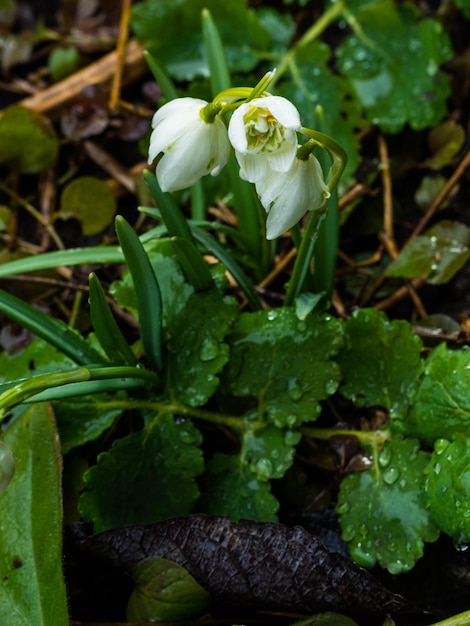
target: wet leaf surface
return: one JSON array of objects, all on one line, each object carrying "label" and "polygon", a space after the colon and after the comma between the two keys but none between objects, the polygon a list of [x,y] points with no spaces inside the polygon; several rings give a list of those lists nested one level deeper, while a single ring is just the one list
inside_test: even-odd
[{"label": "wet leaf surface", "polygon": [[329,551],[319,539],[300,527],[291,528],[277,523],[261,523],[245,520],[236,524],[223,517],[212,518],[198,515],[187,518],[174,518],[160,523],[122,528],[101,533],[82,540],[82,548],[104,559],[118,568],[129,572],[136,563],[147,558],[166,558],[181,565],[210,593],[213,606],[231,610],[278,610],[309,614],[320,611],[333,610],[353,615],[420,614],[418,610],[401,597],[389,592],[368,573],[337,553]]}]

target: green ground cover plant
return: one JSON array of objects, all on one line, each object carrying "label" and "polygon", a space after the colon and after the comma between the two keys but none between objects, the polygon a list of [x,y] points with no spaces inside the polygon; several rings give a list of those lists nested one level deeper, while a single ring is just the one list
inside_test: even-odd
[{"label": "green ground cover plant", "polygon": [[[396,576],[412,571],[427,547],[445,535],[463,552],[470,543],[470,355],[467,345],[419,336],[411,322],[357,302],[348,315],[339,315],[333,306],[340,234],[361,217],[354,207],[342,212],[339,197],[358,180],[361,161],[359,135],[373,129],[388,136],[440,127],[452,89],[444,64],[454,57],[449,11],[468,23],[469,3],[440,3],[435,15],[426,17],[415,3],[386,0],[341,0],[326,4],[318,19],[294,39],[295,23],[286,3],[254,10],[241,1],[144,1],[134,5],[130,25],[144,48],[147,64],[162,93],[158,111],[174,112],[183,100],[197,110],[198,146],[190,144],[190,123],[182,138],[165,129],[163,112],[141,144],[151,163],[143,175],[139,214],[149,227],[139,230],[119,214],[106,184],[85,175],[65,184],[57,220],[76,219],[87,237],[111,224],[117,239],[5,261],[0,266],[0,279],[60,267],[94,266],[89,275],[86,329],[79,330],[3,288],[0,292],[0,313],[32,333],[33,338],[23,350],[0,353],[0,532],[0,616],[8,616],[12,625],[62,626],[69,621],[60,536],[64,520],[89,522],[93,533],[202,513],[232,520],[278,521],[286,508],[283,488],[301,492],[306,480],[295,461],[309,449],[326,475],[327,505],[338,515],[342,539],[353,561],[368,569],[378,566]],[[468,226],[456,220],[440,219],[398,251],[385,213],[382,279],[420,280],[429,285],[447,285],[468,261]],[[206,592],[181,566],[142,562],[134,576],[137,586],[128,608],[128,621],[180,620],[203,613],[209,604]],[[57,137],[38,114],[14,105],[0,114],[0,164],[15,178],[39,173],[49,167],[61,149]],[[445,128],[435,161],[444,167],[462,153],[466,135]],[[278,275],[277,300],[258,287],[276,265],[281,251],[297,249],[290,271]],[[222,198],[237,221],[214,220],[205,209]],[[211,153],[188,185],[189,173],[212,131]],[[298,623],[350,625],[358,617],[337,615]],[[344,464],[329,461],[334,444],[352,448]],[[164,590],[155,603],[145,588],[149,575]],[[355,416],[374,410],[385,418],[362,425]],[[445,619],[447,626],[470,623],[469,611]],[[293,148],[288,165],[275,154],[290,141]],[[110,265],[117,269],[106,290],[100,277]],[[288,102],[299,113],[299,124],[285,113]],[[55,57],[54,73],[74,59]],[[33,137],[38,150],[26,151],[24,137]],[[236,120],[249,138],[244,152]],[[12,200],[15,192],[0,182],[0,190]],[[298,173],[305,166],[313,192]],[[164,131],[171,139],[153,150]],[[392,623],[386,613],[376,623]],[[368,171],[369,185],[379,175]],[[432,330],[432,318],[420,320]],[[116,312],[125,312],[126,326]]]}]

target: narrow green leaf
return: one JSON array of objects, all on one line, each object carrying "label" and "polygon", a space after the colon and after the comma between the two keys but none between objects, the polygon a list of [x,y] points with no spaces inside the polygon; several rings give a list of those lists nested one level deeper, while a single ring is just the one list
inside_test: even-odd
[{"label": "narrow green leaf", "polygon": [[160,289],[156,276],[143,246],[134,230],[122,217],[118,216],[116,220],[116,232],[133,279],[137,298],[139,314],[139,321],[143,346],[147,357],[152,366],[156,371],[160,371],[163,365],[161,332],[162,324],[162,303]]},{"label": "narrow green leaf", "polygon": [[89,298],[91,319],[95,333],[100,344],[106,354],[112,363],[117,364],[125,364],[134,365],[138,362],[134,354],[121,332],[106,300],[105,294],[100,282],[94,273],[89,276],[90,293]]},{"label": "narrow green leaf", "polygon": [[143,53],[144,58],[151,72],[167,100],[171,100],[178,97],[178,93],[173,82],[167,72],[156,60],[146,49]]},{"label": "narrow green leaf", "polygon": [[13,453],[16,465],[16,472],[8,488],[0,497],[0,532],[2,539],[0,543],[0,623],[10,626],[63,626],[68,623],[67,604],[62,568],[61,538],[62,533],[61,465],[57,434],[52,413],[47,405],[38,405],[28,409],[5,431],[5,438]]},{"label": "narrow green leaf", "polygon": [[214,95],[223,90],[231,87],[231,80],[223,43],[220,34],[209,10],[205,8],[202,11],[202,28],[204,47],[208,64],[213,94]]},{"label": "narrow green leaf", "polygon": [[188,280],[194,287],[196,291],[205,290],[212,284],[212,276],[207,264],[199,251],[192,242],[180,237],[173,237],[171,240],[174,251],[183,269]]},{"label": "narrow green leaf", "polygon": [[218,260],[224,264],[227,269],[237,282],[244,294],[253,310],[260,310],[262,307],[261,302],[251,282],[248,278],[243,270],[228,252],[212,237],[204,231],[195,226],[191,226],[191,230],[195,238],[207,251],[215,256]]},{"label": "narrow green leaf", "polygon": [[46,269],[56,268],[62,266],[74,266],[84,264],[109,263],[122,263],[124,259],[122,252],[117,246],[110,246],[108,247],[89,247],[55,251],[14,260],[0,265],[0,278],[13,275]]},{"label": "narrow green leaf", "polygon": [[160,212],[161,216],[170,236],[177,236],[190,241],[194,243],[193,237],[188,223],[176,201],[170,193],[162,191],[154,174],[147,169],[144,173],[144,178],[152,194]]},{"label": "narrow green leaf", "polygon": [[104,357],[95,350],[77,333],[68,327],[61,321],[49,316],[18,298],[0,289],[0,312],[41,338],[80,365],[100,364],[105,362]]}]

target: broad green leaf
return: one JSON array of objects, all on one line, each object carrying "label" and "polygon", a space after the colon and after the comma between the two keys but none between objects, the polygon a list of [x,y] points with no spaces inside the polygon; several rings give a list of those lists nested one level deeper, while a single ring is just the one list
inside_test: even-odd
[{"label": "broad green leaf", "polygon": [[279,504],[277,499],[272,495],[269,482],[264,478],[260,480],[257,476],[244,461],[240,455],[228,455],[217,452],[208,463],[205,478],[206,487],[197,505],[198,511],[212,515],[225,515],[236,521],[243,519],[249,519],[261,521],[276,521]]},{"label": "broad green leaf", "polygon": [[12,423],[5,433],[5,439],[13,453],[16,466],[15,474],[8,488],[0,496],[0,581],[0,623],[10,626],[61,626],[68,624],[67,603],[62,568],[62,540],[61,462],[54,419],[49,407],[43,404],[31,407]]},{"label": "broad green leaf", "polygon": [[457,434],[452,442],[439,438],[435,443],[427,475],[426,488],[427,500],[431,517],[440,529],[452,537],[456,545],[467,544],[470,540],[470,438]]},{"label": "broad green leaf", "polygon": [[396,276],[411,278],[428,275],[428,282],[432,284],[440,284],[448,282],[463,266],[470,257],[470,229],[461,223],[447,220],[440,222],[427,231],[425,235],[416,237],[408,244],[397,258],[387,267],[385,274],[392,277]]},{"label": "broad green leaf", "polygon": [[110,402],[109,396],[102,394],[96,394],[64,400],[58,403],[56,407],[56,415],[62,450],[63,454],[85,443],[96,439],[111,427],[122,413],[122,409],[115,407],[114,402],[127,399],[125,393],[116,392]]},{"label": "broad green leaf", "polygon": [[14,474],[15,468],[15,463],[12,452],[10,448],[3,439],[0,439],[0,494],[7,488]]},{"label": "broad green leaf", "polygon": [[468,18],[470,18],[470,1],[468,0],[454,0],[455,4],[461,9],[464,15]]},{"label": "broad green leaf", "polygon": [[418,9],[409,3],[398,3],[391,0],[378,0],[374,2],[353,2],[347,7],[352,12],[357,31],[341,44],[337,50],[338,70],[350,81],[357,100],[364,108],[369,120],[389,132],[398,132],[407,122],[414,129],[422,129],[437,124],[446,112],[446,100],[450,92],[449,81],[446,75],[438,68],[452,57],[451,44],[440,23],[431,19],[421,19]]},{"label": "broad green leaf", "polygon": [[430,519],[426,506],[424,490],[424,471],[429,461],[430,454],[419,450],[418,440],[394,438],[385,444],[384,448],[379,452],[372,469],[347,475],[341,483],[337,508],[337,512],[341,514],[342,538],[348,544],[351,556],[358,563],[366,567],[373,567],[377,562],[394,574],[402,573],[410,570],[423,553],[424,542],[430,542],[437,539],[439,531]]},{"label": "broad green leaf", "polygon": [[465,142],[465,129],[453,119],[448,119],[438,126],[430,130],[428,136],[428,145],[431,152],[432,156],[426,160],[426,165],[434,169],[440,169],[450,164],[463,147]]},{"label": "broad green leaf", "polygon": [[54,81],[56,82],[61,80],[76,71],[79,67],[81,59],[78,49],[74,47],[68,47],[66,48],[55,48],[50,54],[48,60],[48,67]]},{"label": "broad green leaf", "polygon": [[439,438],[450,439],[453,435],[462,434],[470,437],[470,350],[466,349],[456,350],[450,350],[443,342],[431,352],[426,361],[424,375],[418,388],[414,405],[403,424],[404,432],[421,439],[431,445]]},{"label": "broad green leaf", "polygon": [[204,54],[201,24],[201,13],[203,9],[209,10],[220,32],[231,71],[249,71],[259,62],[259,51],[269,50],[270,38],[268,32],[258,23],[255,12],[247,8],[243,0],[232,0],[228,3],[222,3],[217,0],[146,0],[133,7],[132,16],[132,28],[137,38],[156,59],[167,68],[172,77],[179,80],[191,80],[197,76],[209,76]]},{"label": "broad green leaf", "polygon": [[59,371],[72,370],[76,363],[52,346],[39,338],[35,338],[25,349],[20,352],[11,355],[5,352],[0,352],[0,383],[7,383],[16,379],[29,378],[36,375]]},{"label": "broad green leaf", "polygon": [[422,361],[420,355],[422,343],[419,337],[413,333],[412,327],[406,322],[401,320],[389,321],[384,313],[369,309],[355,311],[345,324],[345,343],[337,358],[343,377],[342,394],[359,406],[366,405],[379,405],[389,410],[392,416],[404,416],[413,399],[418,379],[422,370]]},{"label": "broad green leaf", "polygon": [[59,143],[54,131],[45,117],[26,108],[14,105],[0,113],[0,164],[5,164],[16,172],[21,173],[33,174],[43,171],[53,164],[57,157]]},{"label": "broad green leaf", "polygon": [[291,60],[292,74],[285,76],[276,88],[276,93],[283,96],[292,101],[300,112],[303,126],[316,129],[315,109],[320,106],[329,127],[335,131],[331,135],[346,150],[348,157],[348,161],[344,175],[345,181],[357,167],[359,160],[359,143],[354,133],[355,128],[363,126],[364,122],[357,107],[351,101],[350,85],[342,77],[333,75],[328,65],[331,55],[329,47],[323,43],[313,41],[307,45],[295,49]]},{"label": "broad green leaf", "polygon": [[127,618],[129,622],[183,621],[198,616],[205,611],[209,604],[209,594],[195,580],[184,567],[170,560],[159,558],[149,558],[139,562],[132,568],[132,577],[136,585],[127,604]]},{"label": "broad green leaf", "polygon": [[84,235],[96,235],[110,225],[116,212],[116,200],[111,190],[105,182],[95,177],[89,176],[82,176],[69,183],[64,189],[61,194],[59,211],[55,214],[56,218],[66,219],[73,218],[79,221]]},{"label": "broad green leaf", "polygon": [[184,516],[189,514],[199,493],[195,478],[203,472],[203,459],[199,446],[202,436],[190,421],[176,421],[172,415],[162,414],[151,421],[145,429],[115,441],[110,450],[99,455],[98,463],[87,471],[84,477],[86,488],[80,499],[79,508],[85,520],[93,521],[95,532],[114,527],[162,520],[174,516]]},{"label": "broad green leaf", "polygon": [[239,306],[231,296],[223,296],[216,288],[205,292],[192,294],[187,302],[186,308],[174,319],[168,321],[166,346],[167,352],[166,360],[167,366],[167,393],[181,402],[193,406],[203,405],[214,393],[219,383],[218,375],[229,358],[229,349],[224,340],[238,314]]},{"label": "broad green leaf", "polygon": [[319,402],[335,392],[340,378],[338,367],[331,359],[338,351],[342,342],[342,328],[340,322],[330,316],[311,315],[304,320],[299,320],[293,308],[286,307],[267,311],[242,314],[229,338],[230,350],[230,359],[223,372],[223,388],[234,396],[243,398],[244,403],[248,402],[257,407],[259,418],[266,418],[279,427],[294,427],[317,418],[320,412]]},{"label": "broad green leaf", "polygon": [[301,432],[281,429],[273,425],[268,425],[262,429],[254,432],[248,431],[243,438],[243,459],[248,465],[251,471],[256,475],[259,480],[268,480],[272,478],[282,478],[287,470],[292,464],[295,451],[294,447],[300,440],[301,436]]}]

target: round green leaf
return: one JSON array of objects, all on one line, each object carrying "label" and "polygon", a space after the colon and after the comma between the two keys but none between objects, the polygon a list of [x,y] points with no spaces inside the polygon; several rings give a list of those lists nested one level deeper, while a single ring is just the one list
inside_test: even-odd
[{"label": "round green leaf", "polygon": [[351,556],[358,563],[366,567],[373,567],[377,562],[394,574],[402,573],[410,570],[422,555],[425,541],[435,541],[439,534],[427,511],[424,490],[424,471],[429,461],[429,454],[419,450],[418,440],[395,438],[386,444],[375,460],[374,466],[369,470],[348,475],[342,482],[338,500],[337,512],[341,514],[342,536],[343,540],[348,543]]},{"label": "round green leaf", "polygon": [[58,140],[52,128],[44,117],[26,108],[19,106],[11,106],[3,111],[0,117],[0,163],[5,164],[16,172],[34,174],[42,171],[50,167],[57,157],[58,149]]},{"label": "round green leaf", "polygon": [[199,615],[206,609],[209,603],[209,595],[183,567],[172,561],[160,558],[149,558],[137,563],[132,570],[132,576],[136,584],[127,606],[127,620],[131,622],[183,621]]},{"label": "round green leaf", "polygon": [[441,438],[436,441],[430,463],[426,485],[426,490],[431,518],[442,530],[453,538],[456,544],[467,544],[470,540],[470,438],[463,436],[455,436],[453,443]]},{"label": "round green leaf", "polygon": [[63,219],[67,219],[72,217],[76,219],[81,223],[82,231],[84,235],[94,235],[99,233],[110,224],[113,219],[116,212],[116,201],[114,196],[108,186],[102,181],[94,177],[85,176],[76,179],[64,188],[61,196],[60,209],[57,216]]}]

